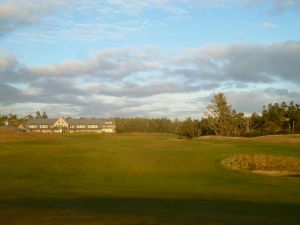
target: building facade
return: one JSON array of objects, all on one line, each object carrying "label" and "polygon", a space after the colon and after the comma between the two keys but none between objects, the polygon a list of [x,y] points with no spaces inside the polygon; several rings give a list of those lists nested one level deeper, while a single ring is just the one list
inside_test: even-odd
[{"label": "building facade", "polygon": [[116,125],[114,120],[110,119],[85,118],[76,119],[59,117],[61,118],[55,119],[29,119],[27,123],[20,125],[19,129],[27,132],[50,133],[79,133],[83,132],[104,133],[116,133]]}]

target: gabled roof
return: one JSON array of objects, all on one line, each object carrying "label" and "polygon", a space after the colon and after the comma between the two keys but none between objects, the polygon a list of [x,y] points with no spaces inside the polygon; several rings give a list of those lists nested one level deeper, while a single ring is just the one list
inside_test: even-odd
[{"label": "gabled roof", "polygon": [[21,127],[25,127],[26,124],[22,123],[18,125],[17,128]]},{"label": "gabled roof", "polygon": [[29,115],[26,116],[22,118],[22,120],[26,120],[33,119],[33,116]]},{"label": "gabled roof", "polygon": [[16,128],[19,130],[25,130],[26,128],[26,124],[22,123]]}]

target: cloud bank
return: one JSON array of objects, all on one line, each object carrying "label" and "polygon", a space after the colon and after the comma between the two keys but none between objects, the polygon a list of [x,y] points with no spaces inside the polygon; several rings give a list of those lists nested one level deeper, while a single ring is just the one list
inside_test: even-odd
[{"label": "cloud bank", "polygon": [[[41,105],[53,116],[60,112],[52,106],[57,105],[64,108],[66,114],[97,116],[158,116],[183,117],[190,116],[199,117],[201,113],[205,111],[205,106],[213,93],[223,91],[227,93],[229,101],[239,110],[248,113],[260,110],[261,106],[275,100],[282,101],[300,101],[300,65],[298,60],[300,56],[300,42],[285,42],[276,44],[264,45],[242,44],[218,45],[208,45],[175,52],[162,52],[155,48],[149,48],[125,47],[102,50],[84,60],[71,60],[51,65],[45,65],[30,67],[23,64],[13,54],[3,53],[0,58],[0,107],[4,110],[18,110],[21,104],[25,108],[35,111],[34,107]],[[290,88],[282,88],[282,83],[286,87]]]},{"label": "cloud bank", "polygon": [[0,37],[10,32],[18,29],[23,27],[32,25],[38,22],[43,18],[51,14],[57,10],[65,6],[64,1],[60,0],[54,0],[43,2],[36,0],[11,0],[9,1],[0,2]]}]

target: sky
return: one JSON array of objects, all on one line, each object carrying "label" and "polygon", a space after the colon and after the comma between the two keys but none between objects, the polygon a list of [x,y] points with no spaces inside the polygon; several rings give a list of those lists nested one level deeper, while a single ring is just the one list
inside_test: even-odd
[{"label": "sky", "polygon": [[198,118],[204,116],[212,96],[219,92],[225,93],[228,101],[236,110],[248,114],[261,111],[263,105],[283,101],[300,103],[300,0],[100,0],[0,0],[0,114],[15,113],[22,116],[45,110],[50,117],[64,116],[105,117],[145,117],[154,118],[165,117],[182,119],[187,117]]}]

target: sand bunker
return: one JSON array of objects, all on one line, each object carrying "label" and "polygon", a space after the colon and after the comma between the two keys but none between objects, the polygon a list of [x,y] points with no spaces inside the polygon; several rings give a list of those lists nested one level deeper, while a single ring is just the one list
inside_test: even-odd
[{"label": "sand bunker", "polygon": [[224,159],[222,162],[224,166],[236,170],[243,171],[247,171],[266,175],[273,176],[283,176],[300,177],[300,158],[290,157],[274,156],[270,155],[252,154],[241,154],[239,155],[234,155]]}]

